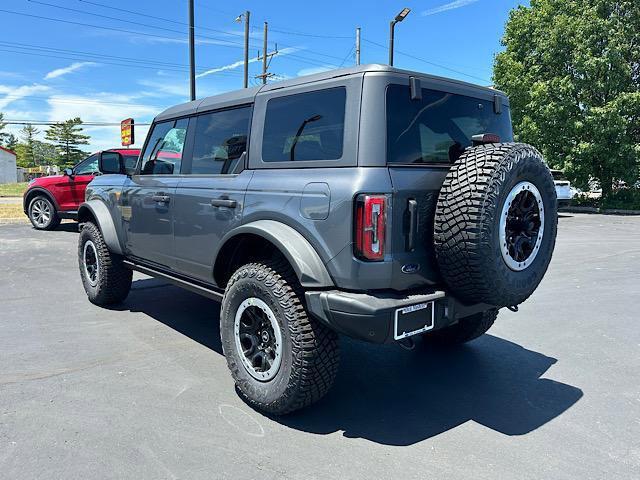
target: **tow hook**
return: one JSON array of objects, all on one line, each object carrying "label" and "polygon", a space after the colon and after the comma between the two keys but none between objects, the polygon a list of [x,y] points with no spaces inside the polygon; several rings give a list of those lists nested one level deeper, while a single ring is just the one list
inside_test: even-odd
[{"label": "tow hook", "polygon": [[403,348],[409,351],[413,350],[415,348],[415,344],[414,340],[410,337],[399,340],[398,339],[398,344]]},{"label": "tow hook", "polygon": [[513,312],[518,312],[519,310],[518,306],[516,305],[514,306],[507,306],[508,309]]}]

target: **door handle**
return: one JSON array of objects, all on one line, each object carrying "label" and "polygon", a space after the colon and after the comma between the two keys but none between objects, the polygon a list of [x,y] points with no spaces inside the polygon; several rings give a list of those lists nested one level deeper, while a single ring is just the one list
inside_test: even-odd
[{"label": "door handle", "polygon": [[235,200],[229,199],[220,198],[216,199],[212,199],[210,202],[211,206],[217,207],[236,208],[237,206],[237,201]]},{"label": "door handle", "polygon": [[410,199],[408,202],[409,219],[408,246],[408,251],[414,251],[415,247],[417,231],[418,213],[418,207],[416,199]]},{"label": "door handle", "polygon": [[151,197],[154,202],[165,203],[169,203],[170,200],[170,196],[162,194],[155,194]]}]

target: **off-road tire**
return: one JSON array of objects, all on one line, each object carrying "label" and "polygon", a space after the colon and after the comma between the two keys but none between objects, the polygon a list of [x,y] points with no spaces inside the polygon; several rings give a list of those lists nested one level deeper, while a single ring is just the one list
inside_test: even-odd
[{"label": "off-road tire", "polygon": [[[557,203],[553,177],[539,152],[529,145],[516,143],[498,143],[470,148],[455,162],[444,181],[437,203],[434,225],[434,240],[436,257],[441,275],[454,296],[467,303],[484,303],[498,307],[519,305],[531,295],[542,279],[550,262],[555,243],[557,226]],[[537,188],[544,203],[544,230],[537,254],[524,270],[517,271],[510,268],[502,257],[499,228],[502,209],[511,190],[520,182],[530,182]]]},{"label": "off-road tire", "polygon": [[497,317],[498,309],[492,309],[460,319],[457,324],[436,331],[423,334],[423,337],[427,345],[452,346],[462,344],[478,338],[488,331],[494,323]]},{"label": "off-road tire", "polygon": [[[109,251],[99,228],[92,221],[81,224],[78,246],[78,257],[80,273],[84,288],[90,302],[102,306],[120,303],[126,299],[130,290],[132,281],[132,271],[123,264],[121,257]],[[92,242],[96,250],[99,267],[96,285],[92,285],[84,266],[84,248],[87,241]]]},{"label": "off-road tire", "polygon": [[[29,203],[27,210],[29,220],[34,228],[38,230],[53,230],[61,223],[61,219],[57,213],[55,206],[47,196],[43,195],[36,195]],[[44,224],[36,222],[34,208],[39,204],[45,203],[50,213],[50,220]]]},{"label": "off-road tire", "polygon": [[[339,364],[339,353],[336,333],[309,316],[305,309],[303,292],[292,269],[285,259],[246,264],[234,273],[228,283],[222,303],[220,330],[223,350],[238,392],[243,399],[255,409],[274,415],[283,415],[313,404],[326,394],[333,384]],[[269,381],[256,380],[245,367],[235,342],[234,321],[240,304],[246,299],[254,297],[262,300],[274,313],[282,334],[282,360],[276,375]]]}]

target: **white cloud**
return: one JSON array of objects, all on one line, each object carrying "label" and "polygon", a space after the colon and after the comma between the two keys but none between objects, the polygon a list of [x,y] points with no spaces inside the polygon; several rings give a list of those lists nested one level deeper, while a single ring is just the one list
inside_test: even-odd
[{"label": "white cloud", "polygon": [[[132,117],[139,123],[149,123],[163,108],[139,103],[138,95],[117,94],[110,92],[99,92],[89,96],[71,95],[65,95],[59,94],[50,96],[48,102],[50,109],[47,115],[49,120],[56,121],[77,117],[94,122],[101,122],[118,123],[125,118]],[[85,126],[83,131],[91,136],[90,145],[82,148],[93,151],[116,147],[120,145],[120,126],[96,127]],[[139,125],[135,127],[136,145],[141,146],[148,130],[148,126]]]},{"label": "white cloud", "polygon": [[449,3],[445,4],[423,11],[422,14],[424,16],[428,16],[433,15],[447,11],[457,9],[469,5],[478,1],[479,0],[456,0]]},{"label": "white cloud", "polygon": [[61,68],[48,72],[44,78],[47,80],[57,78],[75,71],[86,66],[92,66],[97,64],[94,62],[76,62],[68,66]]},{"label": "white cloud", "polygon": [[312,74],[320,73],[334,69],[336,67],[329,65],[324,65],[322,66],[305,68],[298,71],[297,74],[299,76],[314,75]]},{"label": "white cloud", "polygon": [[189,94],[189,87],[188,78],[185,77],[183,80],[167,80],[157,81],[146,79],[142,79],[137,82],[139,84],[152,90],[146,90],[140,93],[141,95],[149,97],[172,96],[188,98]]},{"label": "white cloud", "polygon": [[12,103],[25,98],[34,93],[47,91],[50,87],[43,85],[34,84],[30,85],[25,85],[17,87],[2,85],[0,85],[0,110],[3,110],[7,106]]},{"label": "white cloud", "polygon": [[[208,75],[220,72],[227,70],[232,70],[244,65],[244,60],[240,60],[227,65],[222,66],[207,70],[196,75],[196,78],[200,78]],[[288,47],[278,51],[278,55],[285,55],[293,53],[300,50],[299,48],[295,47]],[[253,63],[261,61],[258,57],[254,57],[249,59],[249,63]]]}]

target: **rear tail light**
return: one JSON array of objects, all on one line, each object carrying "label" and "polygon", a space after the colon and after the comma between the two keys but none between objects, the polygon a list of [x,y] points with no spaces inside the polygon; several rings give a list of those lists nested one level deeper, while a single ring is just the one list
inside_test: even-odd
[{"label": "rear tail light", "polygon": [[386,212],[387,202],[386,196],[382,195],[377,195],[361,194],[356,197],[355,226],[355,255],[359,258],[374,261],[381,261],[384,257]]}]

